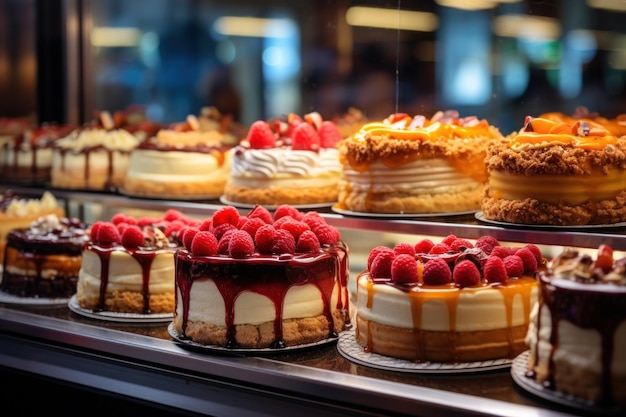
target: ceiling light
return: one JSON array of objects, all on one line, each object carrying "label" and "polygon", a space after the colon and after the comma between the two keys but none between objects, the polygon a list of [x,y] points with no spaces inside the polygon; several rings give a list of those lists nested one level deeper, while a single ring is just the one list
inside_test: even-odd
[{"label": "ceiling light", "polygon": [[436,0],[436,3],[441,6],[446,7],[459,9],[472,11],[476,10],[480,10],[491,9],[497,6],[497,1],[493,0]]},{"label": "ceiling light", "polygon": [[546,41],[558,39],[561,33],[561,28],[559,23],[556,19],[539,16],[517,15],[502,15],[494,18],[492,26],[493,31],[496,36],[521,38]]},{"label": "ceiling light", "polygon": [[380,28],[401,30],[431,32],[436,30],[438,26],[438,19],[435,14],[427,12],[412,11],[395,9],[379,8],[355,6],[348,9],[346,13],[346,20],[349,25],[356,26]]},{"label": "ceiling light", "polygon": [[292,21],[288,19],[277,19],[249,17],[225,16],[217,19],[212,28],[221,35],[232,36],[261,37],[267,37],[284,38],[294,36],[294,25]]},{"label": "ceiling light", "polygon": [[139,29],[129,27],[125,28],[119,27],[94,27],[91,32],[91,42],[93,46],[100,47],[133,47],[139,45],[141,38],[141,33]]}]

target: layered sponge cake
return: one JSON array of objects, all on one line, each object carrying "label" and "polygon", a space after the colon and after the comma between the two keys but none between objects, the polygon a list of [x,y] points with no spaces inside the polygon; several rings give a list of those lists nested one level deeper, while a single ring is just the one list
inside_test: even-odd
[{"label": "layered sponge cake", "polygon": [[401,243],[394,247],[378,246],[369,253],[367,269],[357,276],[353,299],[356,307],[356,340],[368,352],[416,362],[470,362],[512,358],[526,350],[525,337],[529,326],[531,309],[537,298],[537,285],[534,275],[537,270],[544,267],[544,260],[537,246],[505,247],[492,237],[486,236],[479,238],[475,243],[450,235],[437,243],[425,238],[415,244]]},{"label": "layered sponge cake", "polygon": [[349,321],[347,285],[348,269],[347,249],[340,239],[339,232],[331,226],[316,212],[303,213],[290,206],[280,205],[272,215],[263,206],[257,206],[244,215],[232,206],[224,206],[198,228],[190,228],[183,233],[184,249],[179,250],[176,256],[176,308],[173,325],[180,338],[199,344],[230,349],[277,349],[302,346],[334,339],[344,330]]},{"label": "layered sponge cake", "polygon": [[626,221],[626,136],[617,136],[604,126],[593,121],[579,120],[557,121],[546,118],[533,118],[528,116],[523,128],[506,142],[490,149],[487,161],[489,177],[481,208],[486,219],[520,224],[570,226],[612,224]]},{"label": "layered sponge cake", "polygon": [[487,148],[493,140],[501,138],[499,131],[485,120],[480,120],[475,117],[460,118],[457,111],[439,112],[429,119],[421,115],[412,117],[403,113],[393,114],[383,121],[365,124],[360,131],[339,144],[343,166],[337,208],[357,212],[395,214],[426,214],[477,211],[480,207],[483,186],[487,178],[487,172],[484,160]]}]

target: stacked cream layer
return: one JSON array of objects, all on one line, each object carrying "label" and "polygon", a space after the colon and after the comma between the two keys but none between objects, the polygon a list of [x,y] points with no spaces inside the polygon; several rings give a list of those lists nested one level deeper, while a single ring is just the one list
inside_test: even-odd
[{"label": "stacked cream layer", "polygon": [[[144,273],[138,257],[133,255],[122,246],[110,251],[110,257],[105,269],[101,260],[108,258],[98,255],[103,251],[88,245],[84,250],[82,256],[82,264],[79,274],[77,286],[76,300],[82,308],[96,310],[100,308],[107,311],[127,313],[143,313],[144,303],[143,294],[149,294],[150,300],[149,304],[152,313],[173,313],[174,267],[174,250],[164,249],[156,252],[148,270],[149,278],[147,292],[144,287]],[[104,306],[98,306],[103,286],[105,288],[104,299]],[[102,270],[108,270],[108,275],[104,274]]]},{"label": "stacked cream layer", "polygon": [[216,131],[203,132],[199,131],[186,131],[160,130],[155,138],[151,138],[132,151],[128,172],[124,180],[123,189],[125,193],[142,196],[185,196],[214,198],[222,194],[229,175],[231,158],[227,148],[222,145],[223,135]]},{"label": "stacked cream layer", "polygon": [[610,224],[626,221],[626,135],[620,138],[613,136],[603,126],[587,122],[566,123],[539,118],[528,118],[526,126],[506,143],[490,150],[487,161],[489,176],[482,204],[482,210],[486,218],[493,220],[527,224],[573,225]]},{"label": "stacked cream layer", "polygon": [[487,176],[484,158],[490,141],[501,137],[500,132],[485,121],[474,118],[459,118],[456,112],[439,112],[429,120],[422,116],[411,117],[400,114],[393,115],[381,122],[367,124],[352,137],[340,143],[341,159],[343,166],[338,207],[342,209],[360,212],[409,214],[442,213],[476,211],[480,206],[482,191]]},{"label": "stacked cream layer", "polygon": [[541,299],[533,309],[526,341],[530,349],[528,360],[529,377],[549,389],[579,398],[592,404],[607,406],[618,404],[622,406],[626,405],[626,309],[626,275],[624,271],[625,259],[609,273],[597,275],[593,260],[569,249],[553,261],[553,274],[540,275]]},{"label": "stacked cream layer", "polygon": [[54,152],[51,171],[52,186],[60,188],[102,190],[111,187],[119,187],[122,183],[129,165],[131,151],[139,144],[139,139],[125,130],[121,129],[106,130],[101,128],[77,129],[68,136],[57,141]]},{"label": "stacked cream layer", "polygon": [[[341,170],[338,150],[334,148],[323,148],[318,151],[300,150],[294,150],[288,147],[282,147],[267,149],[255,149],[238,147],[232,150],[232,166],[227,193],[232,193],[236,201],[241,201],[240,196],[236,195],[238,189],[246,189],[245,202],[274,205],[278,201],[286,201],[292,204],[298,204],[298,199],[303,198],[308,201],[331,202],[336,200],[336,190]],[[305,198],[304,193],[313,194]],[[269,202],[267,195],[273,196]],[[313,193],[318,193],[317,198]]]}]

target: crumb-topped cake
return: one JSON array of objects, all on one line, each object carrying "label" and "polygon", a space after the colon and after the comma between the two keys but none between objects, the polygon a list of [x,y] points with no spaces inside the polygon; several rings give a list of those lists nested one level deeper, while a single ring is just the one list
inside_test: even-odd
[{"label": "crumb-topped cake", "polygon": [[477,211],[480,207],[482,189],[488,175],[484,162],[487,148],[492,141],[501,137],[499,131],[485,120],[474,117],[460,117],[456,111],[437,112],[430,120],[421,114],[413,117],[403,113],[393,114],[381,122],[366,123],[356,134],[341,142],[339,146],[343,168],[339,189],[338,209],[358,212],[398,214],[423,214]]},{"label": "crumb-topped cake", "polygon": [[615,118],[609,118],[601,116],[596,112],[590,112],[585,106],[578,106],[570,116],[561,112],[550,112],[539,115],[540,118],[544,118],[558,122],[564,122],[572,124],[581,121],[585,121],[601,125],[609,131],[614,136],[618,137],[626,135],[626,113],[617,115]]},{"label": "crumb-topped cake", "polygon": [[21,297],[52,298],[70,298],[76,291],[76,286],[81,263],[81,253],[83,245],[88,239],[87,226],[77,218],[57,217],[54,213],[39,218],[31,223],[29,227],[14,229],[8,234],[4,255],[2,277],[0,288],[4,292]]},{"label": "crumb-topped cake", "polygon": [[341,169],[337,147],[342,138],[337,126],[331,121],[325,120],[317,113],[313,112],[301,117],[293,113],[288,116],[287,120],[257,121],[252,124],[248,132],[247,138],[232,150],[232,165],[229,179],[224,190],[224,198],[231,203],[258,204],[275,207],[283,204],[298,205],[331,204],[337,201],[337,186]]},{"label": "crumb-topped cake", "polygon": [[193,225],[197,222],[170,208],[162,217],[147,217],[137,218],[121,213],[114,215],[110,221],[97,221],[90,228],[90,238],[83,250],[76,295],[76,301],[80,307],[97,312],[107,311],[117,313],[154,314],[174,313],[174,254],[180,246],[179,233],[182,228]]},{"label": "crumb-topped cake", "polygon": [[606,245],[600,245],[595,256],[579,249],[567,248],[550,262],[548,270],[538,275],[540,290],[539,300],[532,312],[532,320],[526,339],[530,350],[527,361],[528,371],[526,375],[545,388],[594,405],[626,407],[626,258],[615,259],[613,249]]},{"label": "crumb-topped cake", "polygon": [[144,140],[132,151],[129,166],[122,187],[124,193],[142,197],[216,198],[222,195],[230,172],[231,161],[230,150],[235,136],[229,118],[223,119],[216,109],[203,115],[199,118],[190,114],[185,122],[175,124],[166,129],[159,130],[156,136]]},{"label": "crumb-topped cake", "polygon": [[176,266],[176,310],[173,323],[174,329],[184,338],[195,343],[233,349],[275,349],[312,344],[336,338],[349,321],[347,283],[349,269],[347,249],[336,229],[326,223],[325,219],[316,212],[303,213],[291,206],[280,205],[272,215],[263,206],[257,206],[244,215],[232,206],[225,206],[217,211],[198,228],[188,228],[183,234],[184,249],[178,251]]},{"label": "crumb-topped cake", "polygon": [[487,161],[489,176],[481,208],[486,219],[521,224],[571,226],[602,224],[612,224],[626,221],[626,137],[616,137],[601,125],[590,121],[561,122],[543,118],[533,118],[529,116],[521,130],[510,137],[508,141],[490,149]]},{"label": "crumb-topped cake", "polygon": [[534,275],[537,270],[544,267],[545,260],[536,246],[506,247],[490,236],[482,236],[475,243],[450,235],[437,243],[425,238],[415,244],[401,243],[394,247],[378,246],[369,253],[367,269],[357,276],[354,300],[356,308],[355,329],[356,340],[366,351],[417,362],[469,362],[511,358],[526,350],[524,338],[528,329],[531,309],[537,298],[537,285]]}]

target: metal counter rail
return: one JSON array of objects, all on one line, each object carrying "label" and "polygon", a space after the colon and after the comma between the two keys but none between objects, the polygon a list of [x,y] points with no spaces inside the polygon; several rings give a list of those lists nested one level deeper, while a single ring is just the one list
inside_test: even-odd
[{"label": "metal counter rail", "polygon": [[263,357],[201,354],[181,347],[174,342],[112,329],[68,321],[0,306],[0,365],[178,409],[213,416],[343,416],[348,415],[381,416],[385,415],[428,416],[455,415],[478,416],[517,416],[556,417],[568,415],[555,410],[511,403],[474,396],[298,365]]}]

